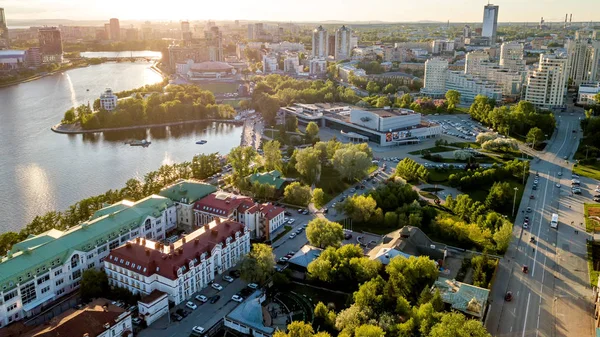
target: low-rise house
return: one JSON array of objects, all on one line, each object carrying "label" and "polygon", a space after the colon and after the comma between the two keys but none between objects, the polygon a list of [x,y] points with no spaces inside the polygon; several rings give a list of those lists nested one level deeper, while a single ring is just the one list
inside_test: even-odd
[{"label": "low-rise house", "polygon": [[443,301],[453,309],[459,311],[472,318],[480,320],[483,320],[485,316],[488,302],[489,293],[489,289],[478,287],[464,283],[440,277],[434,284],[435,285],[431,288],[439,290]]},{"label": "low-rise house", "polygon": [[276,330],[271,326],[272,324],[270,317],[267,312],[267,318],[264,314],[266,310],[262,307],[262,303],[266,300],[266,294],[263,292],[256,291],[233,310],[225,317],[224,322],[225,327],[241,333],[246,336],[261,337],[271,337]]},{"label": "low-rise house", "polygon": [[272,186],[276,189],[277,193],[279,194],[283,193],[284,187],[285,187],[286,179],[282,178],[282,174],[277,170],[273,170],[273,171],[261,173],[255,173],[247,177],[249,181],[252,185],[256,182],[260,184],[266,184]]},{"label": "low-rise house", "polygon": [[139,317],[145,321],[148,326],[164,315],[169,313],[169,307],[168,294],[159,290],[154,290],[149,294],[142,297],[138,302],[138,307]]}]

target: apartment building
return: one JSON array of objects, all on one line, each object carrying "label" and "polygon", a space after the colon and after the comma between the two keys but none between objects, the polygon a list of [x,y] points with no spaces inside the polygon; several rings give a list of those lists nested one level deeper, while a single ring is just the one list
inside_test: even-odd
[{"label": "apartment building", "polygon": [[90,220],[64,231],[53,229],[15,244],[7,254],[0,259],[0,327],[27,317],[31,317],[43,311],[46,305],[67,294],[78,289],[83,271],[92,268],[100,268],[109,251],[134,238],[161,240],[165,238],[165,232],[176,226],[176,207],[170,199],[155,194],[136,202],[124,200],[95,212]]},{"label": "apartment building", "polygon": [[567,43],[568,65],[569,69],[568,78],[572,78],[573,85],[577,86],[586,83],[596,81],[598,80],[598,65],[600,58],[600,41],[591,38],[588,32],[584,31],[577,31],[574,40],[569,40]]},{"label": "apartment building", "polygon": [[524,49],[523,44],[515,42],[506,42],[501,45],[499,63],[500,66],[508,69],[513,72],[523,72],[525,69],[526,63],[524,59]]},{"label": "apartment building", "polygon": [[335,45],[334,58],[337,60],[342,60],[349,59],[351,56],[352,47],[351,42],[352,30],[344,25],[335,31]]},{"label": "apartment building", "polygon": [[556,57],[552,55],[541,54],[537,69],[530,71],[527,76],[526,85],[523,98],[533,104],[538,108],[545,109],[550,109],[563,108],[565,105],[565,97],[567,89],[567,81],[569,72],[568,59]]},{"label": "apartment building", "polygon": [[438,58],[432,58],[425,62],[424,82],[424,86],[421,90],[421,93],[432,96],[443,95],[446,93],[446,88],[445,86],[448,69],[448,62],[446,59]]},{"label": "apartment building", "polygon": [[216,187],[212,185],[191,180],[181,180],[161,190],[158,194],[173,201],[177,210],[177,225],[178,227],[187,231],[192,231],[195,220],[194,212],[193,208],[195,203],[208,195],[217,191]]},{"label": "apartment building", "polygon": [[278,69],[278,60],[276,55],[272,54],[268,55],[264,55],[263,58],[263,73],[266,74],[276,72]]},{"label": "apartment building", "polygon": [[128,241],[125,245],[111,250],[108,256],[104,261],[104,268],[111,286],[123,287],[135,294],[146,296],[156,290],[166,293],[169,299],[176,305],[192,297],[194,293],[208,286],[216,277],[235,265],[245,255],[250,252],[250,232],[242,223],[225,219],[217,218],[168,246],[164,245],[160,242],[142,238]]},{"label": "apartment building", "polygon": [[327,30],[320,26],[313,30],[312,37],[312,57],[320,58],[324,58],[326,59],[329,55],[328,38],[328,34]]}]

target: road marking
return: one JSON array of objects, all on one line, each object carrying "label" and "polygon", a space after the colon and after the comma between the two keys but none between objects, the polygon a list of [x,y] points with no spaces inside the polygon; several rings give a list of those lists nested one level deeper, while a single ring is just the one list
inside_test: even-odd
[{"label": "road marking", "polygon": [[512,333],[513,327],[512,325],[510,328],[510,332]]},{"label": "road marking", "polygon": [[528,296],[526,310],[524,322],[522,333],[522,335],[523,337],[525,336],[527,320],[528,313],[530,300],[531,293],[529,293]]},{"label": "road marking", "polygon": [[542,274],[542,278],[540,288],[540,304],[541,302],[543,291],[543,285],[545,274],[545,270],[547,258],[547,255],[545,255],[544,260],[543,270]]},{"label": "road marking", "polygon": [[[540,223],[538,229],[538,234],[537,232],[538,239],[542,227],[543,215],[545,207],[546,201],[548,184],[550,181],[550,171],[548,171],[548,178],[546,184],[542,206],[542,208],[540,212]],[[534,255],[532,270],[532,278],[534,277],[536,264],[538,249],[539,241],[540,240],[536,241],[536,247]]]}]

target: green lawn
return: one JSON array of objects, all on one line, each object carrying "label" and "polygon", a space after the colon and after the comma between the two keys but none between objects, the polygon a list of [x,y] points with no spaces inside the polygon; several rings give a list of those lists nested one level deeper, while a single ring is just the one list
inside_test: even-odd
[{"label": "green lawn", "polygon": [[594,164],[583,165],[581,164],[577,164],[573,169],[573,173],[577,174],[581,176],[585,176],[593,179],[600,180],[600,163],[598,162]]},{"label": "green lawn", "polygon": [[426,151],[428,151],[431,153],[436,153],[447,152],[456,150],[456,149],[444,146],[436,146],[426,149],[409,152],[409,154],[414,155],[420,155]]},{"label": "green lawn", "polygon": [[[592,242],[587,242],[587,259],[589,272],[590,282],[590,286],[594,287],[598,285],[598,279],[600,272],[598,269],[600,269],[600,245]],[[594,268],[597,266],[598,268]]]},{"label": "green lawn", "polygon": [[594,203],[595,204],[588,203],[584,203],[584,216],[586,224],[586,231],[593,234],[600,231],[600,223],[588,218],[591,216],[596,216],[600,217],[600,204]]},{"label": "green lawn", "polygon": [[424,197],[426,198],[435,200],[440,198],[436,195],[430,192],[422,191],[420,191],[419,194]]},{"label": "green lawn", "polygon": [[451,143],[448,145],[461,148],[469,148],[480,149],[481,147],[481,145],[475,142],[454,142],[456,143]]},{"label": "green lawn", "polygon": [[[320,180],[316,185],[317,188],[321,188],[326,194],[326,198],[327,202],[350,187],[352,184],[342,179],[341,178],[338,171],[336,171],[332,166],[326,166],[322,168]],[[295,169],[291,168],[285,175],[285,177],[290,178],[295,178],[301,180],[301,176]],[[375,171],[379,167],[376,165],[372,165],[368,170],[369,174]]]},{"label": "green lawn", "polygon": [[[478,163],[482,163],[489,164],[500,163],[504,161],[499,157],[491,156],[482,156],[480,157],[474,157],[474,161]],[[454,158],[441,158],[441,160],[435,162],[444,163],[466,163],[466,161],[462,161]]]},{"label": "green lawn", "polygon": [[441,170],[433,169],[429,169],[429,174],[428,183],[442,183],[447,182],[448,179],[450,175],[456,173],[464,171],[461,169],[451,169]]},{"label": "green lawn", "polygon": [[199,86],[201,89],[210,91],[214,93],[214,94],[231,93],[237,92],[238,84],[236,83],[229,83],[211,82],[207,82],[205,83],[200,83]]}]

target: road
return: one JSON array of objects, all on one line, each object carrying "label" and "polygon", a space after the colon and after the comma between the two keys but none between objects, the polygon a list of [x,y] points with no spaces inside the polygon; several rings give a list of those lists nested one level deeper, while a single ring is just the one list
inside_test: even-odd
[{"label": "road", "polygon": [[[523,198],[519,206],[511,244],[498,270],[491,296],[491,306],[486,323],[487,329],[495,336],[591,336],[593,307],[591,302],[592,292],[590,287],[586,259],[586,237],[585,228],[580,226],[583,221],[583,203],[590,198],[590,187],[597,185],[591,180],[581,179],[583,194],[578,196],[571,193],[572,163],[570,159],[576,150],[581,135],[579,124],[579,115],[563,114],[558,116],[558,126],[545,151],[538,154],[538,158],[531,161],[531,171]],[[553,212],[559,215],[559,229],[551,229],[549,224]],[[510,290],[514,296],[511,302],[504,301],[504,294]],[[530,217],[530,225],[528,229],[523,228],[524,216]],[[537,190],[531,190],[536,177],[539,173]],[[521,268],[528,265],[529,272],[524,274]],[[526,212],[529,206],[532,212]]]}]

